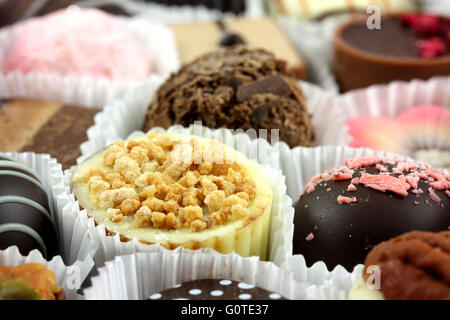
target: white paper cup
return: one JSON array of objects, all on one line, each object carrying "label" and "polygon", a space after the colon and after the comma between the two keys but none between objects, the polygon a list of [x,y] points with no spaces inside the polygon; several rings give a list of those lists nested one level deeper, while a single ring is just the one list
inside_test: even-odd
[{"label": "white paper cup", "polygon": [[[0,98],[6,99],[13,98],[25,98],[49,101],[55,101],[67,104],[102,108],[107,104],[124,98],[127,94],[132,94],[148,81],[152,82],[158,79],[163,79],[180,67],[176,45],[171,31],[165,26],[159,23],[151,23],[143,19],[131,18],[116,18],[121,20],[134,37],[146,48],[154,64],[155,71],[146,80],[138,81],[111,80],[106,78],[78,77],[70,74],[65,76],[55,73],[46,73],[34,72],[25,74],[18,71],[10,72],[6,74],[0,71]],[[0,29],[0,66],[3,66],[6,59],[13,47],[19,31],[27,21]]]},{"label": "white paper cup", "polygon": [[244,258],[235,254],[223,255],[211,250],[193,255],[182,247],[173,251],[165,250],[154,253],[139,253],[117,257],[113,261],[108,261],[104,267],[99,268],[99,274],[91,279],[93,285],[83,291],[87,300],[137,300],[148,299],[152,295],[177,284],[193,280],[208,279],[222,279],[243,282],[277,293],[289,299],[309,299],[314,297],[310,295],[306,285],[295,281],[289,271],[280,268],[270,262],[263,262],[255,258]]}]

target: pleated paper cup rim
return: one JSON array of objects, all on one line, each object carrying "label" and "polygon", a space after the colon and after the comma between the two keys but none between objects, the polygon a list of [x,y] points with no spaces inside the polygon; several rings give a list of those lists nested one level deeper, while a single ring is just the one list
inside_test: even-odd
[{"label": "pleated paper cup rim", "polygon": [[[100,146],[106,146],[118,139],[123,139],[133,132],[141,129],[145,119],[145,115],[153,95],[164,81],[163,79],[156,79],[151,82],[147,83],[132,94],[120,100],[112,102],[108,105],[96,116],[94,125],[88,129],[88,140],[80,146],[82,154],[77,161],[79,163],[84,160],[97,151]],[[315,132],[315,145],[348,145],[351,140],[345,121],[345,117],[340,108],[334,105],[334,96],[326,92],[316,85],[301,81],[299,83],[307,99],[307,105],[308,113],[312,115],[312,122]],[[288,148],[287,144],[282,141],[278,143],[284,148]]]},{"label": "pleated paper cup rim", "polygon": [[[351,91],[338,97],[335,102],[337,106],[342,109],[347,121],[362,116],[380,117],[394,121],[393,125],[398,131],[388,131],[379,137],[379,141],[390,141],[391,149],[387,151],[399,153],[404,153],[419,160],[431,161],[434,166],[441,167],[446,167],[450,164],[450,160],[445,160],[444,153],[438,157],[432,154],[423,156],[416,154],[417,149],[426,150],[435,150],[435,153],[448,151],[450,144],[448,132],[445,128],[449,126],[448,118],[425,118],[415,121],[411,121],[411,125],[404,121],[395,126],[399,115],[407,111],[413,111],[416,107],[427,106],[440,106],[445,110],[450,111],[450,76],[448,77],[436,77],[426,81],[422,80],[414,80],[410,82],[396,81],[386,85],[376,85],[363,89]],[[375,128],[366,133],[370,137],[376,135]],[[374,124],[384,125],[384,120],[375,120]],[[389,147],[385,142],[385,149]]]},{"label": "pleated paper cup rim", "polygon": [[60,256],[55,256],[49,261],[43,258],[42,254],[37,250],[33,250],[26,256],[21,255],[16,245],[3,250],[0,250],[0,265],[11,266],[16,266],[31,263],[36,263],[40,264],[54,272],[56,279],[56,284],[60,286],[64,291],[66,296],[66,300],[79,300],[84,298],[77,292],[79,290],[83,282],[91,271],[94,266],[94,262],[90,256],[85,257],[85,259],[76,261],[73,265],[66,265]]},{"label": "pleated paper cup rim", "polygon": [[[152,295],[175,285],[193,280],[208,279],[218,279],[244,282],[279,294],[290,299],[311,299],[315,298],[309,292],[306,284],[295,281],[290,271],[278,267],[271,262],[259,261],[257,257],[244,258],[234,253],[225,255],[210,250],[193,255],[182,247],[171,251],[166,249],[153,253],[137,253],[129,255],[115,257],[113,261],[107,261],[105,266],[99,268],[97,276],[91,278],[92,286],[84,290],[84,294],[87,300],[97,300],[101,299],[112,300],[129,299],[127,300],[148,299]],[[151,275],[147,272],[150,267],[152,271]]]},{"label": "pleated paper cup rim", "polygon": [[[80,230],[80,221],[67,220],[63,213],[63,207],[67,205],[67,199],[69,196],[69,189],[64,186],[64,175],[60,164],[53,158],[46,154],[37,154],[30,152],[23,153],[9,152],[0,154],[25,165],[33,170],[39,175],[41,183],[45,190],[48,197],[53,220],[58,235],[59,249],[60,255],[53,257],[51,261],[47,262],[38,250],[31,251],[27,257],[22,256],[16,246],[10,247],[0,252],[6,252],[8,256],[7,264],[16,265],[25,261],[33,261],[43,264],[48,263],[64,269],[66,273],[71,272],[68,276],[71,280],[71,292],[75,292],[79,287],[75,288],[76,285],[80,285],[94,266],[93,258],[98,247],[97,243],[91,239],[87,233]],[[75,298],[78,295],[72,294],[71,297]]]},{"label": "pleated paper cup rim", "polygon": [[[248,157],[248,154],[269,156],[269,160],[275,160],[276,153],[272,154],[272,148],[266,140],[261,139],[251,140],[249,136],[243,133],[235,135],[229,130],[224,128],[213,130],[205,127],[193,126],[187,128],[177,125],[165,130],[161,128],[154,128],[149,132],[168,132],[176,134],[201,136],[206,138],[215,139],[233,148],[236,145],[243,146],[243,150],[236,149],[242,152],[252,161],[260,165],[261,169],[269,179],[273,193],[271,214],[272,212],[269,246],[269,260],[281,266],[285,261],[286,257],[291,255],[292,249],[293,227],[293,218],[294,210],[292,206],[292,199],[286,195],[285,178],[279,169],[263,165],[253,157]],[[163,248],[158,244],[144,244],[135,238],[126,242],[120,241],[120,234],[109,235],[103,224],[96,225],[94,218],[90,217],[86,210],[82,210],[72,194],[73,203],[71,207],[66,210],[65,214],[74,218],[80,216],[85,223],[85,227],[90,235],[94,237],[100,245],[96,259],[97,263],[101,264],[117,255],[138,252],[160,252]],[[70,188],[73,174],[77,167],[75,166],[65,172],[65,185]],[[101,141],[95,145],[96,150],[92,150],[91,155],[104,149],[111,141]],[[135,132],[125,138],[141,136],[144,132]],[[193,252],[201,252],[205,249],[193,250]],[[254,150],[263,150],[258,152],[251,152]],[[79,159],[79,164],[85,159]]]},{"label": "pleated paper cup rim", "polygon": [[446,77],[434,77],[428,80],[396,81],[383,85],[373,85],[369,87],[350,91],[341,95],[336,98],[336,105],[343,110],[346,120],[362,115],[377,116],[382,116],[393,119],[403,112],[414,107],[422,105],[439,105],[445,108],[450,108],[450,92],[448,89],[450,86],[450,76]]},{"label": "pleated paper cup rim", "polygon": [[[147,83],[168,77],[170,73],[176,71],[180,65],[176,44],[172,33],[167,26],[160,23],[151,23],[143,19],[135,18],[116,18],[122,21],[136,39],[145,45],[149,54],[161,60],[155,64],[159,67],[158,73],[150,74],[148,78],[141,80],[113,80],[102,77],[97,78],[88,76],[63,75],[56,73],[45,73],[37,72],[23,73],[19,71],[15,71],[5,74],[0,69],[0,99],[24,98],[48,101],[52,101],[81,106],[103,108],[106,104],[123,99],[127,96],[134,94]],[[27,21],[0,29],[0,67],[3,68],[4,62],[14,45],[15,39],[19,31]]]}]

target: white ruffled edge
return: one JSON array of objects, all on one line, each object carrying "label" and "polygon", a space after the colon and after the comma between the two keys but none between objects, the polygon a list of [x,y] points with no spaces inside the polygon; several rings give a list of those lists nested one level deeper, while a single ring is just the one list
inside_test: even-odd
[{"label": "white ruffled edge", "polygon": [[[96,116],[94,125],[88,129],[88,141],[81,145],[81,150],[82,154],[76,162],[80,163],[88,157],[102,148],[116,140],[125,138],[134,131],[141,129],[144,121],[146,112],[151,101],[153,95],[163,82],[163,79],[156,79],[147,83],[121,101],[117,101],[108,105]],[[345,117],[340,108],[334,105],[334,96],[327,93],[317,86],[306,82],[300,81],[299,83],[306,97],[306,104],[309,112],[312,116],[312,122],[315,132],[315,145],[346,145],[350,143],[351,138],[347,132],[348,128],[345,124]],[[284,142],[279,143],[281,148],[289,148]]]},{"label": "white ruffled edge", "polygon": [[[345,146],[334,147],[330,146],[325,146],[314,148],[294,148],[289,152],[280,154],[285,167],[283,171],[288,172],[286,181],[288,189],[288,195],[295,199],[304,192],[304,186],[310,179],[314,175],[325,171],[330,168],[344,163],[345,159],[352,158],[359,158],[373,156],[397,158],[405,160],[412,160],[411,158],[396,155],[382,151],[376,151],[366,148],[353,148]],[[346,299],[349,292],[355,281],[359,279],[362,273],[363,265],[358,265],[350,272],[340,265],[330,270],[323,261],[315,262],[312,266],[308,267],[303,255],[297,254],[287,258],[286,268],[292,271],[296,280],[302,282],[313,285],[310,289],[309,294],[316,299],[324,300]]]},{"label": "white ruffled edge", "polygon": [[[93,258],[98,247],[97,243],[91,240],[88,234],[80,228],[81,225],[80,220],[68,220],[63,213],[63,209],[67,204],[66,200],[69,195],[69,190],[64,184],[64,176],[60,164],[48,155],[28,153],[1,153],[24,164],[34,170],[39,175],[42,184],[48,196],[54,222],[58,233],[61,255],[53,258],[50,265],[55,267],[60,280],[62,275],[71,276],[71,282],[79,278],[72,278],[75,276],[80,278],[79,286],[94,266]],[[31,261],[41,263],[45,265],[47,263],[38,250],[33,250],[27,258],[20,255],[17,247],[13,246],[5,250],[2,253],[3,264],[14,265],[20,264],[24,261],[30,262]],[[75,267],[80,272],[76,275],[73,274]],[[65,262],[70,266],[64,266],[63,257]],[[75,298],[77,296],[73,293],[71,297]],[[71,288],[71,292],[76,291]]]},{"label": "white ruffled edge", "polygon": [[428,80],[414,80],[409,82],[403,81],[395,81],[386,85],[376,85],[363,89],[354,90],[337,97],[335,101],[337,107],[341,108],[346,120],[360,115],[381,116],[390,118],[394,118],[401,113],[407,110],[420,105],[439,105],[445,108],[450,108],[450,76],[446,77],[435,77]]},{"label": "white ruffled edge", "polygon": [[[164,250],[154,253],[139,253],[117,257],[113,261],[108,261],[104,267],[99,268],[99,274],[91,279],[93,285],[83,291],[87,300],[138,300],[147,299],[153,294],[180,283],[201,279],[225,279],[248,283],[279,294],[287,298],[296,300],[303,299],[314,299],[314,291],[311,295],[305,284],[297,282],[293,279],[291,272],[280,268],[271,262],[263,262],[255,258],[244,258],[236,254],[222,255],[210,249],[204,252],[193,255],[189,251],[181,248],[172,251]],[[147,271],[151,268],[151,272]]]},{"label": "white ruffled edge", "polygon": [[[156,64],[158,68],[158,73],[151,74],[147,79],[141,81],[135,80],[131,81],[119,80],[112,81],[106,78],[78,77],[71,75],[64,76],[54,73],[47,74],[35,72],[25,74],[16,71],[5,74],[0,70],[0,98],[25,98],[49,101],[56,101],[68,104],[90,107],[103,108],[106,104],[123,99],[139,90],[148,82],[151,84],[159,79],[164,79],[179,68],[180,64],[175,40],[172,33],[168,27],[160,23],[151,23],[141,18],[116,18],[122,21],[139,42],[144,44],[151,56],[159,60]],[[7,57],[14,44],[14,40],[25,21],[0,30],[0,67],[2,68]]]},{"label": "white ruffled edge", "polygon": [[[292,199],[286,196],[286,190],[285,179],[280,170],[262,164],[262,169],[270,181],[273,193],[271,233],[269,251],[269,260],[280,266],[284,264],[286,257],[291,255],[292,251],[293,227],[293,220],[294,210],[292,206]],[[63,214],[72,219],[83,219],[84,227],[88,232],[100,245],[96,255],[95,260],[98,265],[102,265],[105,261],[110,260],[115,256],[139,252],[159,252],[164,249],[159,245],[150,245],[141,243],[136,239],[126,242],[122,242],[119,235],[107,236],[104,225],[95,226],[94,219],[88,217],[86,210],[80,210],[78,203],[71,194],[71,206],[64,209]],[[154,127],[151,131],[176,133],[181,134],[192,134],[215,139],[234,148],[239,145],[238,150],[242,152],[251,160],[256,161],[259,156],[267,160],[276,161],[275,154],[271,154],[272,149],[267,141],[261,139],[251,140],[249,136],[243,133],[234,135],[228,129],[220,129],[212,130],[205,127],[191,126],[187,128],[180,126],[173,126],[166,130]],[[89,145],[97,147],[90,155],[102,150],[109,144],[117,140],[108,140]],[[71,184],[71,180],[76,167],[73,167],[65,172],[65,185],[69,188]],[[144,134],[141,132],[134,132],[129,136],[134,137]],[[206,250],[202,249],[191,252],[201,252]],[[266,158],[269,153],[270,157]]]}]

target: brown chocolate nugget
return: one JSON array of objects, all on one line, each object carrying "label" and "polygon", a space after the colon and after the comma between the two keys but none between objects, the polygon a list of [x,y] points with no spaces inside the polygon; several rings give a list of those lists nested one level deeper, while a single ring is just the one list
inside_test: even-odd
[{"label": "brown chocolate nugget", "polygon": [[173,74],[158,90],[150,105],[146,115],[143,130],[147,131],[153,127],[158,126],[166,128],[174,124],[187,126],[200,119],[203,125],[213,128],[225,127],[231,129],[268,129],[267,137],[270,142],[271,134],[270,129],[280,129],[280,139],[286,142],[292,147],[299,145],[310,146],[314,137],[313,128],[305,104],[305,97],[294,79],[289,76],[285,61],[276,59],[272,53],[262,49],[249,49],[244,46],[236,46],[221,50],[203,55],[189,64],[184,65],[177,73]]},{"label": "brown chocolate nugget", "polygon": [[370,274],[366,273],[366,268],[371,265],[379,265],[381,272],[381,289],[386,299],[391,300],[450,300],[450,231],[446,231],[437,233],[417,231],[413,231],[379,244],[368,255],[365,262],[364,277],[367,280]]}]

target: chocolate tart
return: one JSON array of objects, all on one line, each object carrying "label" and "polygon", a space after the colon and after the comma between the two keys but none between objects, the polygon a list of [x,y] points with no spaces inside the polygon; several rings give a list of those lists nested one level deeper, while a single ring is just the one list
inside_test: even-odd
[{"label": "chocolate tart", "polygon": [[428,38],[428,36],[416,33],[413,29],[403,26],[400,15],[386,15],[381,18],[381,29],[369,30],[366,25],[366,19],[355,19],[343,24],[336,32],[334,39],[334,46],[333,69],[339,85],[342,92],[365,87],[375,84],[382,84],[397,80],[409,81],[413,79],[428,79],[434,76],[446,76],[450,74],[450,53],[447,48],[443,55],[431,58],[422,58],[418,55],[416,46],[417,42]]},{"label": "chocolate tart", "polygon": [[[212,248],[222,253],[235,252],[243,256],[259,256],[263,259],[267,259],[272,197],[272,191],[269,181],[258,165],[250,161],[242,154],[213,140],[185,135],[149,133],[149,135],[117,143],[88,159],[75,170],[72,181],[72,190],[79,203],[98,224],[104,225],[108,234],[119,234],[122,241],[137,239],[142,243],[151,244],[158,243],[169,249],[181,246],[189,249]],[[228,159],[226,165],[204,160],[208,149],[216,155],[221,152]],[[182,157],[182,163],[177,158],[178,150],[187,150]],[[203,153],[203,157],[194,162],[193,153],[197,156]]]}]

